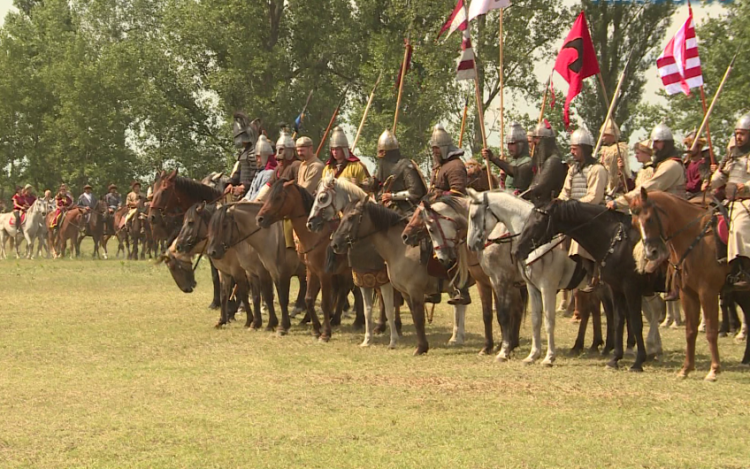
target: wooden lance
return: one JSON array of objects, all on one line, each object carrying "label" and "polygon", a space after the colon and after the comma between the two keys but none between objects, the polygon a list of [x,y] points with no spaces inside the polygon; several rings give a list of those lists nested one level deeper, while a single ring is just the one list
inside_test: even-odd
[{"label": "wooden lance", "polygon": [[[305,116],[306,110],[308,106],[314,91],[314,89],[311,89],[306,100],[306,102],[300,114],[300,126]],[[297,133],[296,129],[292,135],[292,139],[296,139]]]},{"label": "wooden lance", "polygon": [[392,133],[395,137],[396,132],[403,89],[403,86],[406,74],[409,56],[410,46],[410,40],[408,34],[405,40],[405,48],[401,70],[398,93],[393,125],[392,129]]},{"label": "wooden lance", "polygon": [[458,146],[460,148],[462,148],[465,129],[465,124],[466,124],[469,102],[468,96],[465,101],[465,104],[463,110],[461,125]]},{"label": "wooden lance", "polygon": [[355,150],[362,131],[364,125],[370,108],[377,88],[383,75],[382,69],[377,79],[371,92],[359,126],[353,143],[351,149],[353,153]]},{"label": "wooden lance", "polygon": [[331,118],[318,147],[315,154],[317,159],[327,139],[333,125],[339,112],[340,108],[344,101],[348,90],[348,85],[342,96],[333,113]]},{"label": "wooden lance", "polygon": [[[487,148],[487,141],[484,121],[483,100],[478,80],[478,75],[475,73],[474,81],[475,85],[475,89],[476,103],[479,121],[480,129],[482,137],[483,148]],[[488,182],[490,191],[493,189],[493,184],[492,175],[490,169],[489,161],[486,160]],[[475,68],[476,66],[476,54],[475,56]]]},{"label": "wooden lance", "polygon": [[728,77],[731,72],[734,63],[739,52],[734,55],[728,66],[720,84],[715,94],[709,107],[704,116],[704,118],[697,132],[694,140],[691,146],[690,150],[691,154],[695,149],[697,145],[698,140],[704,129],[707,125],[708,120],[717,101],[717,100],[721,93]]},{"label": "wooden lance", "polygon": [[503,160],[505,158],[504,121],[504,80],[503,76],[504,72],[504,49],[503,26],[503,16],[504,8],[499,8],[499,69],[498,73],[500,92],[499,90],[500,134],[500,156]]}]

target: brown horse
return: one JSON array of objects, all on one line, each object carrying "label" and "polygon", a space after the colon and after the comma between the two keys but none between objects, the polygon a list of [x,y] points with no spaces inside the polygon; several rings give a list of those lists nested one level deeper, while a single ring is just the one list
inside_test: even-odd
[{"label": "brown horse", "polygon": [[65,257],[68,241],[70,241],[71,258],[75,255],[77,258],[80,254],[78,238],[84,223],[84,209],[79,207],[73,207],[65,212],[62,219],[56,230],[50,230],[50,243],[54,248],[55,259]]},{"label": "brown horse", "polygon": [[81,243],[86,236],[90,236],[93,240],[94,244],[94,248],[92,254],[92,258],[101,258],[99,248],[103,238],[104,228],[104,219],[107,215],[107,208],[106,204],[103,200],[99,200],[93,209],[88,212],[88,220],[85,219],[82,221],[83,229],[77,241],[76,251],[80,253],[80,247]]},{"label": "brown horse", "polygon": [[[326,269],[329,241],[332,230],[330,226],[319,232],[311,232],[306,225],[306,220],[314,202],[313,198],[305,189],[298,186],[295,182],[282,179],[274,183],[256,219],[259,226],[266,228],[284,219],[291,219],[294,231],[299,241],[299,252],[307,267],[307,278],[306,309],[311,312],[313,327],[313,334],[323,341],[328,341],[331,336],[331,318],[334,304],[343,305],[343,298],[353,287],[351,271],[342,255],[331,269]],[[323,329],[314,307],[314,301],[321,290],[321,308],[323,312]],[[334,291],[339,293],[339,298],[334,298]]]},{"label": "brown horse", "polygon": [[[687,342],[685,362],[678,376],[685,378],[695,367],[695,347],[701,310],[705,317],[707,339],[711,356],[711,369],[704,379],[714,381],[720,371],[720,363],[717,339],[719,330],[718,318],[719,296],[725,286],[730,269],[726,263],[718,263],[717,258],[715,232],[713,225],[713,214],[701,207],[673,195],[657,191],[649,193],[642,189],[640,195],[629,201],[634,223],[640,228],[646,258],[654,265],[668,258],[670,264],[675,270],[675,282],[680,289],[682,306],[685,314],[686,338]],[[733,297],[742,308],[747,320],[750,309],[750,293],[735,291]],[[750,364],[750,342],[747,343],[743,364]]]},{"label": "brown horse", "polygon": [[124,258],[127,254],[125,244],[127,240],[127,234],[123,228],[119,228],[121,225],[121,220],[128,214],[128,208],[124,206],[112,212],[108,212],[106,217],[104,219],[104,232],[101,244],[104,254],[104,258],[108,259],[108,252],[107,245],[110,238],[115,237],[118,243],[116,254],[116,257],[119,257],[122,251]]}]

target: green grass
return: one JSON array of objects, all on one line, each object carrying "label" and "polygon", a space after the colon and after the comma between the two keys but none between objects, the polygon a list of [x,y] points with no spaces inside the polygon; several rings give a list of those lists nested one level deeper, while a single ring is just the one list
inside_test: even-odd
[{"label": "green grass", "polygon": [[[397,350],[387,350],[387,337],[379,337],[372,348],[360,349],[361,334],[352,332],[349,319],[326,345],[313,340],[306,329],[295,325],[287,338],[243,329],[241,320],[222,330],[213,329],[218,313],[205,309],[210,301],[210,279],[207,264],[200,265],[197,292],[187,295],[177,289],[164,267],[145,262],[84,260],[3,261],[0,268],[0,467],[222,467],[492,468],[496,467],[737,468],[750,466],[748,410],[750,371],[738,365],[744,346],[725,338],[720,341],[724,370],[716,384],[701,380],[708,368],[706,339],[699,337],[698,371],[684,382],[675,378],[684,351],[684,329],[663,332],[667,353],[661,363],[649,364],[644,374],[607,370],[601,357],[559,357],[553,370],[520,363],[529,349],[529,319],[524,323],[522,348],[510,363],[498,364],[493,357],[477,357],[483,338],[477,299],[467,317],[468,342],[463,347],[447,347],[452,317],[445,303],[437,308],[434,322],[428,329],[431,350],[427,356],[413,358],[414,332],[406,313],[403,341]],[[557,338],[561,353],[572,345],[576,326],[559,317]]]}]

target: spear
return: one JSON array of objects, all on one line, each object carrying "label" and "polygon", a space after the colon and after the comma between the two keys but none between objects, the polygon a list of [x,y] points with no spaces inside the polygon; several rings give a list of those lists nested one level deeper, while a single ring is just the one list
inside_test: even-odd
[{"label": "spear", "polygon": [[469,102],[469,98],[467,97],[465,101],[465,105],[463,109],[463,111],[460,132],[458,146],[460,148],[462,148],[464,133],[465,129],[465,125],[467,117]]},{"label": "spear", "polygon": [[353,144],[351,148],[352,152],[355,150],[359,139],[371,105],[377,88],[383,75],[382,69],[374,85],[370,95],[359,126]]},{"label": "spear", "polygon": [[[311,89],[307,97],[306,102],[299,116],[300,122],[299,120],[299,124],[300,126],[305,116],[305,113],[310,101],[314,91],[314,89]],[[297,130],[295,130],[292,136],[293,139],[295,139],[297,135]]]},{"label": "spear", "polygon": [[408,62],[409,58],[410,47],[411,47],[409,35],[406,36],[405,43],[405,48],[404,52],[403,61],[401,65],[401,71],[400,76],[398,93],[393,125],[392,129],[392,133],[395,137],[396,132],[403,89],[404,82],[407,71]]},{"label": "spear", "polygon": [[728,66],[717,90],[708,109],[704,115],[701,125],[698,130],[691,146],[690,152],[694,151],[696,147],[700,136],[707,124],[710,115],[718,98],[722,91],[728,77],[731,72],[734,63],[739,52],[739,50],[734,56],[730,62]]},{"label": "spear", "polygon": [[333,113],[331,118],[318,147],[315,154],[316,158],[318,157],[321,151],[333,125],[339,112],[341,106],[345,99],[349,86],[348,84],[338,103]]}]

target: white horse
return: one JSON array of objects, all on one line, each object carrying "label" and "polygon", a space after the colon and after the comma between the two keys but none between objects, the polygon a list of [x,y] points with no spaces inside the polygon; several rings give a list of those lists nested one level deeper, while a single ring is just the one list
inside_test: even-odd
[{"label": "white horse", "polygon": [[[310,231],[318,231],[322,229],[324,223],[338,218],[340,212],[350,203],[365,199],[369,196],[356,185],[342,179],[337,179],[332,176],[327,176],[321,180],[317,188],[315,200],[308,219],[307,225]],[[394,291],[390,282],[379,287],[383,300],[386,316],[390,331],[390,339],[389,348],[396,348],[399,338],[395,322]],[[359,287],[363,297],[365,309],[365,335],[361,346],[366,347],[372,345],[373,333],[373,323],[372,319],[375,288]]]},{"label": "white horse", "polygon": [[0,258],[7,259],[5,245],[9,238],[14,246],[17,258],[21,257],[19,248],[21,231],[27,241],[27,258],[31,258],[33,251],[33,241],[37,237],[40,230],[40,224],[43,228],[44,222],[44,218],[47,212],[45,203],[41,200],[37,199],[27,211],[25,217],[21,223],[22,231],[15,224],[15,214],[11,212],[0,214]]},{"label": "white horse", "polygon": [[35,239],[38,243],[38,251],[37,255],[41,254],[42,246],[46,249],[49,255],[49,249],[47,245],[47,229],[45,220],[47,215],[51,210],[51,206],[41,199],[37,199],[27,212],[23,233],[27,244],[26,249],[26,255],[27,259],[34,259],[34,245]]}]

